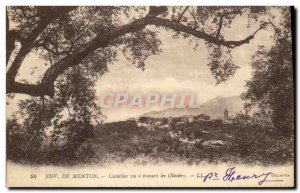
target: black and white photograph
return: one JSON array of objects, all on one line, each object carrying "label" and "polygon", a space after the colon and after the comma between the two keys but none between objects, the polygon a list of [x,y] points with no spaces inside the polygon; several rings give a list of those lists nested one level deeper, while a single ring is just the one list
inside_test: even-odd
[{"label": "black and white photograph", "polygon": [[232,6],[226,4],[221,6],[54,6],[10,5],[6,7],[6,72],[6,187],[77,187],[186,188],[245,188],[290,188],[295,187],[295,73],[295,8],[291,6]]}]

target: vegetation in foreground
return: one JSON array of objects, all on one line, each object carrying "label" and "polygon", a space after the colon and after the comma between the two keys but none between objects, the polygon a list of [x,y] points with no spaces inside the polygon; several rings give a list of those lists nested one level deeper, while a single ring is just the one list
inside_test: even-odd
[{"label": "vegetation in foreground", "polygon": [[[29,151],[23,146],[27,141],[21,134],[17,134],[13,137],[20,140],[16,143],[10,144],[8,139],[8,159],[24,163],[65,165],[88,164],[102,164],[116,162],[123,162],[133,160],[138,164],[169,162],[183,161],[189,164],[196,164],[201,162],[216,163],[225,163],[229,162],[247,164],[273,165],[284,164],[294,160],[294,143],[292,137],[286,137],[278,134],[275,129],[271,129],[265,126],[261,126],[253,124],[244,125],[237,123],[227,124],[223,124],[216,127],[212,127],[191,123],[186,124],[183,131],[187,135],[192,135],[202,139],[202,143],[190,144],[180,143],[171,139],[168,130],[160,130],[148,131],[146,128],[138,127],[134,121],[124,121],[99,125],[93,132],[93,136],[84,143],[72,150],[69,143],[62,143],[43,145],[42,148]],[[214,140],[223,142],[216,146],[206,146],[204,142]],[[199,131],[207,130],[207,134],[200,133]]]}]

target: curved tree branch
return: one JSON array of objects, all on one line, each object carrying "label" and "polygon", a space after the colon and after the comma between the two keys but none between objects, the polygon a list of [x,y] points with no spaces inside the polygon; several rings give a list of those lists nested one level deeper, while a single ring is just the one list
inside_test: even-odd
[{"label": "curved tree branch", "polygon": [[149,24],[153,24],[152,25],[165,27],[171,29],[175,31],[186,33],[191,35],[195,37],[216,45],[221,45],[227,47],[232,48],[245,44],[249,43],[254,37],[255,34],[260,30],[264,28],[264,27],[267,23],[262,24],[258,30],[256,30],[256,32],[241,40],[234,40],[230,41],[222,40],[218,39],[218,38],[206,33],[187,26],[186,26],[175,21],[171,21],[166,19],[155,17],[156,18],[152,18]]},{"label": "curved tree branch", "polygon": [[219,21],[218,30],[217,28],[216,38],[219,38],[222,26],[223,26],[223,19],[224,15],[221,15]]},{"label": "curved tree branch", "polygon": [[228,17],[230,15],[242,14],[241,13],[240,9],[239,11],[237,11],[227,12],[221,15],[219,19],[219,23],[218,28],[216,33],[216,37],[219,38],[221,30],[223,26],[223,20],[225,16],[225,18]]},{"label": "curved tree branch", "polygon": [[[18,71],[23,61],[26,56],[31,50],[34,44],[34,42],[43,30],[48,26],[50,22],[59,17],[69,12],[75,8],[76,7],[52,7],[49,9],[41,8],[43,12],[43,14],[40,18],[38,23],[36,27],[26,38],[22,38],[22,41],[20,41],[21,45],[21,48],[13,62],[7,73],[7,82],[9,82],[14,81]],[[18,39],[16,38],[13,40],[13,44],[15,43],[14,40]],[[9,36],[10,32],[8,32]],[[8,57],[7,60],[8,62]]]},{"label": "curved tree branch", "polygon": [[188,10],[189,6],[186,6],[182,13],[180,14],[177,20],[177,22],[180,22],[183,16],[187,10]]},{"label": "curved tree branch", "polygon": [[[149,13],[146,16],[129,23],[104,32],[104,33],[99,34],[92,40],[87,44],[87,46],[67,56],[61,60],[55,63],[50,67],[48,68],[43,77],[41,83],[37,85],[25,84],[19,83],[14,81],[14,79],[7,84],[7,93],[21,93],[28,94],[32,96],[36,96],[47,95],[53,98],[54,94],[54,82],[60,74],[70,67],[80,64],[83,59],[96,50],[100,48],[104,48],[108,46],[113,40],[124,35],[128,33],[134,32],[143,28],[149,25],[160,26],[168,28],[172,30],[189,34],[197,38],[202,39],[207,42],[232,48],[245,44],[249,43],[254,37],[257,32],[265,27],[267,23],[261,25],[259,29],[244,39],[235,41],[231,41],[221,40],[216,37],[190,27],[186,26],[175,21],[170,20],[157,17],[158,15],[162,14],[167,11],[167,7],[150,7]],[[16,58],[18,65],[21,65],[22,61],[26,55],[30,50],[24,50],[20,49],[21,54],[20,59]],[[26,46],[25,48],[29,49],[31,46]],[[14,70],[18,70],[19,66],[16,66],[18,67]],[[17,71],[14,71],[15,74]]]}]

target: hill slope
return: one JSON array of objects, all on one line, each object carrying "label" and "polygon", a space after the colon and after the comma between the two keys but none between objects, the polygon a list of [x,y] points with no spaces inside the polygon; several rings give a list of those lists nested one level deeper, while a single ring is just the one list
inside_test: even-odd
[{"label": "hill slope", "polygon": [[232,97],[217,97],[202,104],[199,108],[195,109],[186,108],[180,109],[169,109],[162,111],[152,111],[148,113],[143,114],[142,116],[153,117],[153,118],[172,117],[178,117],[186,115],[191,115],[206,114],[211,116],[211,119],[219,118],[223,117],[223,113],[226,107],[229,113],[229,116],[233,115],[243,110],[243,100],[238,96],[234,96]]}]

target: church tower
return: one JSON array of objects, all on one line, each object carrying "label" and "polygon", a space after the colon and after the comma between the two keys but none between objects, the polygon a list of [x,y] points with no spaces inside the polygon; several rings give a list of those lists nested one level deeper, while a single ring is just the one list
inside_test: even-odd
[{"label": "church tower", "polygon": [[228,120],[228,112],[227,108],[225,108],[224,113],[224,120]]}]

